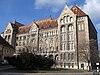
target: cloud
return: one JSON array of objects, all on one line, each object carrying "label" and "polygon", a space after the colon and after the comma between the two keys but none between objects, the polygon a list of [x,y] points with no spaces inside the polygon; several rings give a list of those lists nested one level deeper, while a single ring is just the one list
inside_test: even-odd
[{"label": "cloud", "polygon": [[100,24],[99,22],[96,26],[97,29],[100,29]]},{"label": "cloud", "polygon": [[48,9],[49,7],[50,11],[54,12],[58,12],[59,10],[60,9],[64,6],[66,2],[70,2],[67,0],[35,0],[35,9]]},{"label": "cloud", "polygon": [[96,20],[100,19],[100,0],[85,0],[85,3],[82,8],[83,8],[83,9],[94,21],[98,21]]}]

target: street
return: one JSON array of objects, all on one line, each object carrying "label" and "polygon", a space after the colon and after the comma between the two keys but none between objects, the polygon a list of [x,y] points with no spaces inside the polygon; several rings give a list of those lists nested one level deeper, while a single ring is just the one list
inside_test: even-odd
[{"label": "street", "polygon": [[[0,75],[93,75],[93,72],[87,72],[85,73],[0,73]],[[96,75],[97,75],[97,74],[96,73]]]},{"label": "street", "polygon": [[[30,73],[24,72],[21,70],[17,70],[13,67],[9,65],[2,65],[4,66],[0,66],[0,75],[93,75],[93,74],[93,72],[85,72],[79,73],[81,72],[77,73]],[[98,75],[99,74],[94,74],[94,75]]]}]

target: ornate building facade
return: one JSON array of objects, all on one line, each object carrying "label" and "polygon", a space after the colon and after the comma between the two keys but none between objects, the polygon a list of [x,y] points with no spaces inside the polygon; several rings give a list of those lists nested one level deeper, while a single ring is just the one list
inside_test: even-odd
[{"label": "ornate building facade", "polygon": [[[85,13],[79,8],[76,5],[71,8],[71,9],[65,5],[65,6],[60,15],[57,19],[49,18],[41,20],[35,21],[32,23],[28,25],[24,25],[15,21],[15,23],[9,23],[4,32],[5,33],[2,33],[3,38],[7,41],[14,47],[16,48],[16,53],[19,54],[22,52],[30,52],[45,56],[45,57],[49,57],[55,60],[56,62],[56,67],[64,68],[68,68],[77,69],[77,68],[84,69],[82,68],[87,69],[98,60],[98,45],[96,41],[96,50],[94,51],[93,52],[95,56],[95,62],[93,62],[91,58],[92,56],[92,52],[89,50],[93,50],[91,49],[90,40],[96,40],[97,42],[97,32],[90,19],[89,16]],[[79,53],[80,49],[79,46],[83,41],[88,42],[88,46],[89,48],[85,50],[90,52],[87,53],[90,54],[89,59],[91,59],[91,60],[88,65],[88,61],[87,61],[81,58],[83,57],[78,55],[81,53]]]}]

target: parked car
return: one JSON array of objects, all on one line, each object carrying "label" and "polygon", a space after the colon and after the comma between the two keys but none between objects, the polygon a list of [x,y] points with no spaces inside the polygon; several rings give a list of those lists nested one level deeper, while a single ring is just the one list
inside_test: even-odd
[{"label": "parked car", "polygon": [[7,60],[2,60],[1,62],[0,60],[0,65],[5,65],[9,64]]}]

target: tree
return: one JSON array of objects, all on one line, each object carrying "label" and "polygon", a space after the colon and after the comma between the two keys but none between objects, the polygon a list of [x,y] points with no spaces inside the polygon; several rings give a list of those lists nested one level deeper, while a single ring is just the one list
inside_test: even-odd
[{"label": "tree", "polygon": [[19,69],[44,69],[51,68],[52,65],[53,67],[54,61],[49,58],[39,55],[37,55],[30,53],[24,52],[22,53],[16,57],[16,56],[5,58],[8,60],[9,64]]},{"label": "tree", "polygon": [[[98,62],[98,45],[96,40],[91,40],[88,42],[89,41],[84,41],[79,44],[78,48],[79,50],[78,49],[79,53],[78,55],[79,57],[79,61],[82,61],[88,63],[88,69],[89,71],[92,67],[93,70],[93,66],[94,67],[96,62]],[[90,68],[90,66],[91,66],[91,67]]]}]

